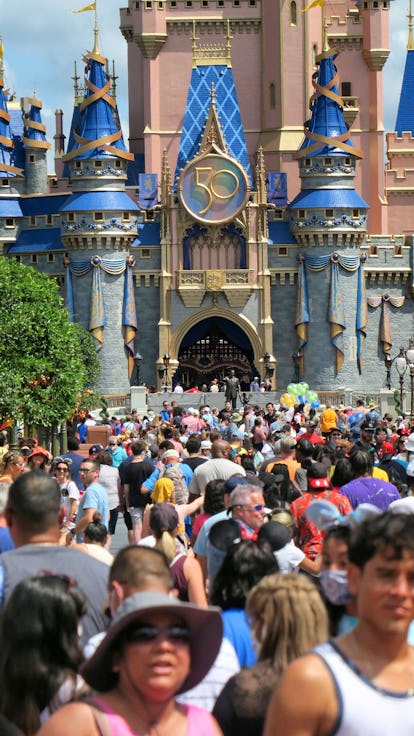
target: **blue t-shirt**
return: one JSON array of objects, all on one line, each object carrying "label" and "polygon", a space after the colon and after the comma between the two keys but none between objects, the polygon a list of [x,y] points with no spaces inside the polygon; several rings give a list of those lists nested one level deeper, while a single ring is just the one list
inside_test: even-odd
[{"label": "blue t-shirt", "polygon": [[[83,519],[86,509],[91,508],[96,509],[102,518],[102,523],[108,528],[109,512],[109,505],[107,493],[104,487],[100,483],[96,482],[90,485],[85,491],[80,500],[79,506],[76,519],[76,524]],[[77,535],[77,541],[83,541],[83,532],[79,535]]]},{"label": "blue t-shirt", "polygon": [[251,667],[256,663],[257,659],[253,646],[251,631],[248,624],[245,613],[243,609],[229,609],[222,612],[223,626],[223,636],[231,642],[236,652],[239,661],[240,667]]},{"label": "blue t-shirt", "polygon": [[14,543],[10,534],[9,527],[0,527],[0,554],[4,552],[9,550],[14,549]]}]

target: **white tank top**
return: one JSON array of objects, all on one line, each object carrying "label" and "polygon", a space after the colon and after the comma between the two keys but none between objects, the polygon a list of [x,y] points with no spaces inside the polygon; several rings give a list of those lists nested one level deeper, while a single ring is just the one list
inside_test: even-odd
[{"label": "white tank top", "polygon": [[338,700],[338,718],[329,736],[414,736],[414,688],[406,692],[399,693],[382,689],[378,687],[359,670],[353,661],[348,658],[333,642],[327,642],[312,650],[323,659],[333,678]]}]

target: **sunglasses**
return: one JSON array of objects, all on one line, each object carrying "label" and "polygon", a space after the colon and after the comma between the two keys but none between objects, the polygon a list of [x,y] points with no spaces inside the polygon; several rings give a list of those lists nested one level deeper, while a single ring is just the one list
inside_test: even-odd
[{"label": "sunglasses", "polygon": [[248,504],[247,505],[239,504],[238,505],[245,508],[249,508],[251,510],[256,511],[260,511],[264,510],[265,506],[261,504],[252,505]]},{"label": "sunglasses", "polygon": [[172,625],[164,627],[159,627],[148,624],[129,629],[126,633],[126,639],[127,643],[142,643],[142,644],[154,642],[161,634],[173,642],[179,642],[190,643],[190,632],[188,628],[182,625]]}]

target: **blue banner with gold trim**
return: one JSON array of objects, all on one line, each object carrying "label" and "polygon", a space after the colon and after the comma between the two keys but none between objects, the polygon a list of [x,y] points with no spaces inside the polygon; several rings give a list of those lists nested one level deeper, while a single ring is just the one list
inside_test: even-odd
[{"label": "blue banner with gold trim", "polygon": [[138,182],[139,189],[138,198],[138,204],[143,209],[151,209],[157,205],[158,201],[158,178],[156,173],[140,173],[138,176],[139,181]]},{"label": "blue banner with gold trim", "polygon": [[268,202],[280,207],[287,205],[287,174],[282,172],[269,172],[267,179]]}]

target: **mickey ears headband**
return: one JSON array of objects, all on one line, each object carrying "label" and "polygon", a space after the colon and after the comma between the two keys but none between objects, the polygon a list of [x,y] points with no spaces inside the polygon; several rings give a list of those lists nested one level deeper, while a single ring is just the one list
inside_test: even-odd
[{"label": "mickey ears headband", "polygon": [[361,504],[348,516],[344,516],[340,514],[336,506],[330,502],[325,500],[316,500],[311,502],[307,508],[306,513],[307,519],[322,531],[326,531],[335,527],[342,526],[346,526],[353,527],[370,516],[381,513],[380,509],[373,505],[368,503]]}]

